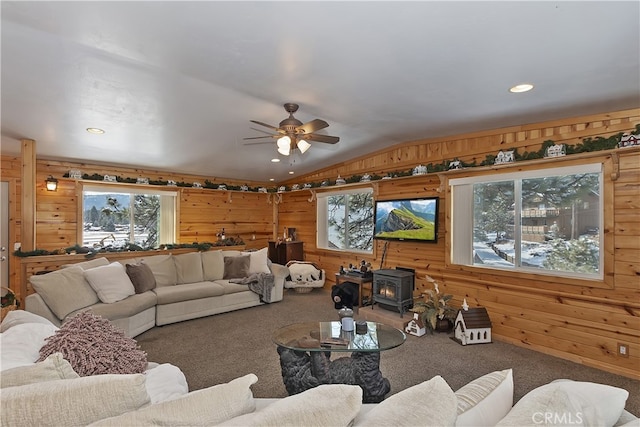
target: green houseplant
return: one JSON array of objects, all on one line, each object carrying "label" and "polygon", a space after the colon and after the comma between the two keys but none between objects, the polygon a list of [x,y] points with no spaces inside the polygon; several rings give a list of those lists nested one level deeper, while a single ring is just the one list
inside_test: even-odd
[{"label": "green houseplant", "polygon": [[[409,310],[419,314],[422,321],[429,330],[433,333],[434,330],[448,330],[455,320],[457,314],[457,310],[449,305],[449,301],[452,299],[452,295],[440,293],[437,282],[428,275],[424,278],[429,282],[433,283],[434,289],[429,289],[422,296],[425,298],[414,302],[413,308]],[[444,327],[439,325],[439,323],[446,322]]]}]

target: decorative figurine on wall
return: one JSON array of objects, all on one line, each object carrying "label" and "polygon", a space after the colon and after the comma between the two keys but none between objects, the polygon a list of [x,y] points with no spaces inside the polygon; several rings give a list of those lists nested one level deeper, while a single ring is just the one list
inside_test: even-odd
[{"label": "decorative figurine on wall", "polygon": [[566,155],[566,151],[565,144],[555,144],[546,148],[544,157],[546,158],[561,157]]},{"label": "decorative figurine on wall", "polygon": [[503,153],[502,149],[496,156],[494,164],[498,165],[500,164],[504,164],[511,163],[515,161],[514,152],[513,150],[508,151],[504,151]]},{"label": "decorative figurine on wall", "polygon": [[627,133],[624,133],[621,138],[618,144],[618,147],[621,148],[631,147],[640,145],[640,138],[636,135],[631,134]]}]

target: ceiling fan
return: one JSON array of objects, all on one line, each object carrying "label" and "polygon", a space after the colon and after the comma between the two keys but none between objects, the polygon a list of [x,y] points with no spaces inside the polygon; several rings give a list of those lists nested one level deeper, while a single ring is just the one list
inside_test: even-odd
[{"label": "ceiling fan", "polygon": [[278,153],[288,155],[297,148],[302,153],[306,152],[311,146],[310,141],[332,144],[339,142],[339,137],[317,134],[313,133],[329,126],[327,122],[319,119],[315,119],[304,124],[292,115],[298,110],[299,105],[294,103],[284,103],[284,109],[291,115],[280,122],[278,127],[254,120],[250,120],[251,122],[268,128],[276,133],[266,136],[244,138],[244,140],[249,140],[265,138],[277,139]]}]

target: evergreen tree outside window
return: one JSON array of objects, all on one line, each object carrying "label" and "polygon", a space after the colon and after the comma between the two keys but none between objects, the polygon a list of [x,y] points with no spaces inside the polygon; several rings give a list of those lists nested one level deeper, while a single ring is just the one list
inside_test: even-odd
[{"label": "evergreen tree outside window", "polygon": [[603,256],[600,250],[603,244],[602,168],[601,164],[593,164],[535,171],[508,173],[496,175],[454,179],[449,182],[452,188],[452,249],[451,258],[453,263],[480,267],[517,270],[571,277],[603,279]]},{"label": "evergreen tree outside window", "polygon": [[83,187],[83,222],[82,245],[92,247],[108,246],[121,247],[127,244],[134,244],[145,249],[157,248],[161,243],[175,243],[175,225],[176,191],[134,190],[114,191],[114,186],[104,187],[96,185]]},{"label": "evergreen tree outside window", "polygon": [[359,189],[349,191],[326,193],[317,196],[317,246],[320,248],[349,251],[372,253],[373,247],[373,222],[374,218],[373,199],[372,189]]}]

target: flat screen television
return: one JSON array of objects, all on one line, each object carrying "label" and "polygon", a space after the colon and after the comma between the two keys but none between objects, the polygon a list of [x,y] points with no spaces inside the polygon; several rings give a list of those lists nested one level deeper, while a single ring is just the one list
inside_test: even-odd
[{"label": "flat screen television", "polygon": [[422,198],[399,199],[393,200],[375,201],[374,239],[413,241],[437,243],[439,197],[424,197]]}]

